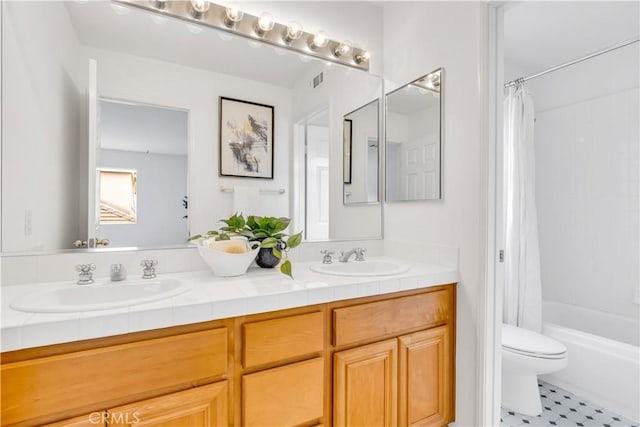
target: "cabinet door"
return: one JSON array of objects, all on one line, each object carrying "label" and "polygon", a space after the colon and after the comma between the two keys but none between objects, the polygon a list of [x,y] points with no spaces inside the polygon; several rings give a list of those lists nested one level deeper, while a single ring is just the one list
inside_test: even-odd
[{"label": "cabinet door", "polygon": [[442,426],[451,421],[453,377],[450,342],[450,329],[447,325],[399,337],[399,409],[398,414],[399,426]]},{"label": "cabinet door", "polygon": [[334,425],[339,426],[395,426],[397,422],[397,339],[393,339],[334,353]]},{"label": "cabinet door", "polygon": [[111,409],[108,412],[108,425],[121,427],[139,425],[157,427],[200,426],[204,427],[227,426],[228,422],[227,389],[227,380],[217,383],[199,387]]}]

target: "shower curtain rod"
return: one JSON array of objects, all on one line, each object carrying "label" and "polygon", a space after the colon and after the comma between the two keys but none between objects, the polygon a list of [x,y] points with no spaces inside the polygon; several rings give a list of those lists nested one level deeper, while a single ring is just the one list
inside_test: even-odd
[{"label": "shower curtain rod", "polygon": [[630,39],[615,45],[568,62],[562,64],[532,75],[514,80],[503,85],[505,89],[506,88],[519,84],[523,83],[526,81],[543,75],[575,64],[612,51],[640,41],[639,37],[634,39]]}]

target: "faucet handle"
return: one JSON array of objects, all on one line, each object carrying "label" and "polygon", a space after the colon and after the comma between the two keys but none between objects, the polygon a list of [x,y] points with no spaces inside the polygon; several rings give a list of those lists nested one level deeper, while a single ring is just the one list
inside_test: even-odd
[{"label": "faucet handle", "polygon": [[332,257],[332,256],[335,252],[327,250],[323,250],[319,252],[322,254],[323,254],[323,264],[330,264],[333,262]]},{"label": "faucet handle", "polygon": [[90,284],[94,282],[93,277],[93,272],[96,268],[95,264],[91,263],[87,264],[80,264],[76,265],[76,271],[80,273],[78,278],[77,285],[83,285]]},{"label": "faucet handle", "polygon": [[358,261],[365,261],[364,254],[366,251],[366,249],[362,248],[356,248],[354,249],[356,256],[355,260]]},{"label": "faucet handle", "polygon": [[140,264],[143,268],[143,274],[142,278],[145,279],[151,279],[156,277],[155,268],[159,261],[151,259],[146,259],[148,260],[142,260]]}]

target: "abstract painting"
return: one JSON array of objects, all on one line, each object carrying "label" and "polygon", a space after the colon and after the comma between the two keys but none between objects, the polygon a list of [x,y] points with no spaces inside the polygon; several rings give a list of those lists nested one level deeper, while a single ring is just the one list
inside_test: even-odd
[{"label": "abstract painting", "polygon": [[245,177],[273,179],[273,168],[274,107],[267,105],[224,97],[220,97],[219,148],[219,176]]}]

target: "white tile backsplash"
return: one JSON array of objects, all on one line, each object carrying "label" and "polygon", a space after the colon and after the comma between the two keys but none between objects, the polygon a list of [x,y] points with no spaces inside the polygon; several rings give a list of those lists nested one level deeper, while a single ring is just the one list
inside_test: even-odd
[{"label": "white tile backsplash", "polygon": [[[144,259],[158,259],[156,270],[158,274],[162,274],[208,270],[207,266],[197,253],[197,248],[189,248],[145,250],[127,250],[119,251],[111,249],[103,252],[94,252],[82,251],[51,254],[17,255],[2,255],[1,261],[1,285],[11,285],[43,282],[66,281],[73,281],[77,280],[76,264],[94,263],[96,267],[94,278],[102,278],[109,277],[109,269],[111,264],[124,264],[129,279],[139,278],[143,272],[139,262]],[[365,240],[363,241],[307,242],[290,251],[290,260],[299,262],[321,260],[320,250],[328,249],[337,253],[357,247],[363,247],[367,249],[367,256],[381,256],[384,251],[384,244],[382,240]]]}]

